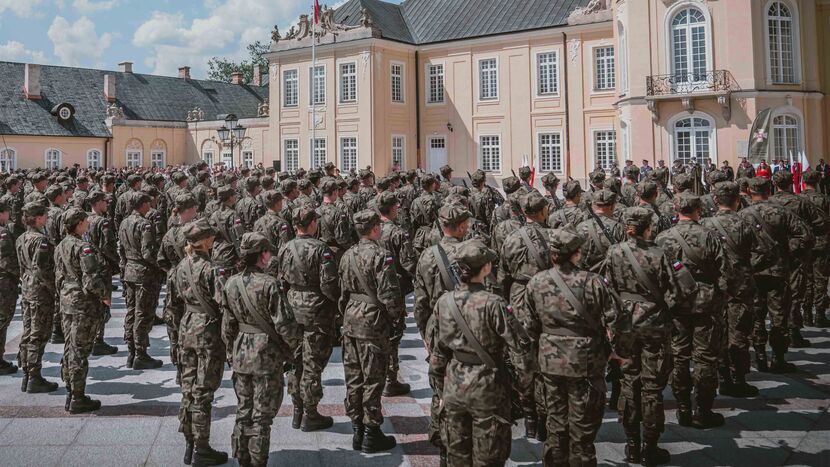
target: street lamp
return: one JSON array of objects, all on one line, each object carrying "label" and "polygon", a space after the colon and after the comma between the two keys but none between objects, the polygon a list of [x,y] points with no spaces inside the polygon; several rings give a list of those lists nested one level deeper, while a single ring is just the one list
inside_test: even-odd
[{"label": "street lamp", "polygon": [[238,119],[236,115],[232,114],[228,114],[224,116],[225,124],[217,130],[219,138],[224,144],[230,144],[231,160],[230,169],[234,168],[234,155],[233,151],[234,147],[234,143],[240,143],[245,137],[246,131],[247,129],[243,126],[238,124]]}]

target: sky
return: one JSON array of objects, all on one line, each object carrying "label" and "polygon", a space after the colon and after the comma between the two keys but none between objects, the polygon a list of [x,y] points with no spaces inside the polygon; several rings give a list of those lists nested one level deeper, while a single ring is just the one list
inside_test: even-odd
[{"label": "sky", "polygon": [[[283,32],[296,22],[301,13],[311,11],[312,0],[0,0],[0,60],[117,70],[119,62],[132,61],[134,72],[175,76],[179,67],[190,66],[194,78],[204,78],[210,57],[219,56],[237,60],[246,58],[246,45],[257,40],[268,43],[274,24]],[[346,0],[320,0],[321,5],[328,3],[333,6]],[[386,0],[396,4],[400,0]]]}]

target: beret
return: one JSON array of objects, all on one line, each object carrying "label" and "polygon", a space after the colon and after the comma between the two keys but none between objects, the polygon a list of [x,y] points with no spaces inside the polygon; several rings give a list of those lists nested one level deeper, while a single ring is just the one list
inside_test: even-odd
[{"label": "beret", "polygon": [[217,197],[220,202],[224,202],[228,200],[232,197],[236,195],[236,190],[229,185],[224,185],[217,189]]},{"label": "beret", "polygon": [[63,217],[62,216],[63,224],[70,230],[74,229],[78,224],[88,217],[87,213],[81,209],[73,207],[64,212]]},{"label": "beret", "polygon": [[652,217],[655,213],[653,211],[642,207],[630,207],[625,210],[623,216],[624,221],[627,226],[640,227],[644,227],[652,224]]},{"label": "beret", "polygon": [[258,232],[249,232],[243,234],[240,241],[240,252],[242,256],[247,256],[251,254],[260,253],[270,250],[271,246],[267,238],[262,234]]},{"label": "beret", "polygon": [[438,216],[442,224],[447,225],[457,225],[471,217],[471,213],[463,207],[456,204],[446,204],[439,209]]},{"label": "beret", "polygon": [[574,180],[566,182],[563,188],[563,193],[566,199],[573,199],[584,191],[578,181]]},{"label": "beret", "polygon": [[30,202],[24,205],[23,210],[24,215],[31,217],[38,217],[47,214],[47,208],[43,204],[36,202]]},{"label": "beret", "polygon": [[593,193],[592,198],[592,202],[596,205],[601,207],[606,206],[611,206],[617,202],[617,194],[613,191],[609,189],[605,188]]},{"label": "beret", "polygon": [[569,255],[574,253],[582,246],[586,239],[570,228],[566,228],[564,229],[549,229],[547,232],[547,239],[550,252],[563,255]]},{"label": "beret", "polygon": [[191,243],[195,243],[199,241],[212,236],[216,236],[216,230],[210,225],[206,219],[201,219],[189,223],[183,228],[183,233],[187,242]]},{"label": "beret", "polygon": [[304,227],[308,226],[310,222],[318,218],[317,212],[310,206],[302,206],[293,210],[292,217],[295,224]]},{"label": "beret", "polygon": [[521,186],[521,182],[517,177],[513,176],[509,176],[502,180],[502,185],[504,190],[506,194],[510,194],[518,190]]},{"label": "beret", "polygon": [[542,211],[548,205],[548,201],[537,191],[533,190],[521,197],[520,203],[522,210],[526,213],[537,213]]},{"label": "beret", "polygon": [[181,211],[197,206],[198,202],[192,194],[188,193],[181,193],[175,197],[175,208]]},{"label": "beret", "polygon": [[459,267],[468,271],[478,269],[488,263],[494,262],[497,258],[497,254],[493,250],[489,248],[480,240],[475,239],[464,242],[455,254],[455,259]]},{"label": "beret", "polygon": [[690,192],[683,192],[674,197],[673,201],[676,211],[682,214],[690,214],[699,209],[702,209],[702,204],[700,197]]},{"label": "beret", "polygon": [[376,200],[376,204],[378,208],[390,208],[399,205],[399,201],[397,197],[394,193],[388,191],[384,191],[378,195]]},{"label": "beret", "polygon": [[358,212],[354,214],[353,219],[355,226],[358,230],[365,230],[371,227],[380,223],[380,216],[376,211],[367,209]]}]

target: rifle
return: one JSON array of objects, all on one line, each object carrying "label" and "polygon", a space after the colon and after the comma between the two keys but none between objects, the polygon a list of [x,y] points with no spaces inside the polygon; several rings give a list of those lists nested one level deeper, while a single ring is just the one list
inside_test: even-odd
[{"label": "rifle", "polygon": [[512,169],[511,168],[511,172],[513,176],[518,178],[514,170]]},{"label": "rifle", "polygon": [[472,178],[470,172],[468,171],[466,171],[466,173],[468,177],[471,181],[472,183]]},{"label": "rifle", "polygon": [[611,245],[618,243],[614,239],[610,232],[608,231],[606,226],[602,222],[597,214],[589,207],[587,210],[589,214],[592,218],[600,227],[602,231],[606,237],[609,241]]},{"label": "rifle", "polygon": [[469,187],[466,180],[462,179],[463,186],[468,189],[469,189]]}]

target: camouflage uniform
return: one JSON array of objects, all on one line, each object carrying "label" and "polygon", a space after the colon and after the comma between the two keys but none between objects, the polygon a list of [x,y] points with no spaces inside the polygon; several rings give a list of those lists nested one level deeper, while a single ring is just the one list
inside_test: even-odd
[{"label": "camouflage uniform", "polygon": [[[585,239],[585,243],[581,246],[581,257],[579,265],[582,269],[595,271],[599,270],[611,243],[603,231],[603,227],[611,236],[615,244],[624,241],[626,237],[624,225],[611,216],[597,214],[597,218],[590,216],[575,227],[576,231]],[[610,206],[614,204],[617,198],[616,194],[606,188],[595,193],[592,202],[600,206]],[[598,218],[602,225],[598,225]]]},{"label": "camouflage uniform", "polygon": [[244,228],[241,220],[233,207],[228,206],[224,203],[233,195],[233,189],[227,185],[219,189],[219,200],[221,204],[219,208],[210,217],[210,224],[217,232],[215,243],[212,253],[212,262],[218,266],[223,268],[231,275],[235,269],[239,260],[238,247],[239,240],[244,232]]},{"label": "camouflage uniform", "polygon": [[[316,209],[318,217],[318,238],[328,246],[334,254],[339,265],[339,260],[345,252],[352,244],[353,235],[352,232],[352,226],[347,214],[333,203],[324,202]],[[327,180],[323,185],[323,191],[336,189],[331,186],[336,183],[332,180]]]},{"label": "camouflage uniform", "polygon": [[[0,288],[3,292],[0,296],[0,374],[9,374],[17,371],[17,367],[5,360],[4,355],[8,328],[13,318],[20,289],[20,276],[21,270],[15,248],[14,236],[8,224],[0,226]],[[0,212],[9,210],[9,206],[0,201]]]},{"label": "camouflage uniform", "polygon": [[[830,244],[827,233],[823,234],[815,233],[816,239],[811,256],[813,260],[812,282],[807,284],[807,289],[804,302],[804,321],[808,326],[814,324],[819,327],[828,327],[828,322],[825,313],[830,303],[827,292],[828,276],[830,272],[830,263],[827,252],[827,248]],[[816,171],[810,171],[803,176],[808,186],[800,195],[814,206],[818,215],[824,218],[825,225],[830,225],[830,198],[813,187],[818,187],[821,182],[821,174]],[[815,309],[815,320],[812,313]]]},{"label": "camouflage uniform", "polygon": [[583,193],[581,186],[578,181],[569,181],[564,185],[563,189],[566,199],[566,203],[562,208],[550,213],[547,222],[548,226],[555,229],[568,226],[575,227],[588,218],[588,215],[582,207],[581,203],[575,201],[576,197]]},{"label": "camouflage uniform", "polygon": [[273,256],[271,262],[266,271],[275,277],[277,276],[278,266],[277,255],[282,246],[295,237],[292,225],[291,227],[279,213],[269,210],[254,224],[254,231],[262,234],[268,239],[272,246],[272,252]]},{"label": "camouflage uniform", "polygon": [[241,221],[244,231],[248,232],[252,232],[256,221],[264,214],[265,210],[254,195],[256,189],[260,187],[259,180],[252,178],[246,183],[248,191],[247,195],[238,201],[235,208],[237,215]]},{"label": "camouflage uniform", "polygon": [[[101,215],[92,212],[88,218],[89,223],[88,236],[88,241],[103,257],[105,261],[102,267],[105,268],[110,281],[112,280],[112,276],[118,272],[119,264],[119,260],[116,233],[111,222],[105,213]],[[105,326],[111,315],[108,307],[105,311],[105,315],[100,325],[96,341],[96,347],[93,348],[93,354],[97,354],[97,348],[103,343]],[[88,204],[92,204],[101,197],[106,197],[106,194],[98,191],[93,191],[87,198]],[[108,348],[108,352],[113,351]]]},{"label": "camouflage uniform", "polygon": [[[10,214],[9,222],[7,226],[9,230],[12,234],[14,239],[20,236],[25,230],[22,220],[22,208],[23,204],[22,199],[22,190],[20,190],[16,193],[8,191],[0,197],[0,204],[4,204],[8,207]],[[11,176],[10,179],[6,181],[7,187],[11,180]]]},{"label": "camouflage uniform", "polygon": [[[423,252],[429,247],[430,243],[429,239],[431,230],[437,219],[437,212],[440,206],[437,201],[433,193],[425,191],[417,198],[413,202],[411,208],[411,218],[414,234],[412,242],[416,255],[420,257]],[[421,182],[426,184],[428,180],[434,180],[431,176],[427,176]]]}]

